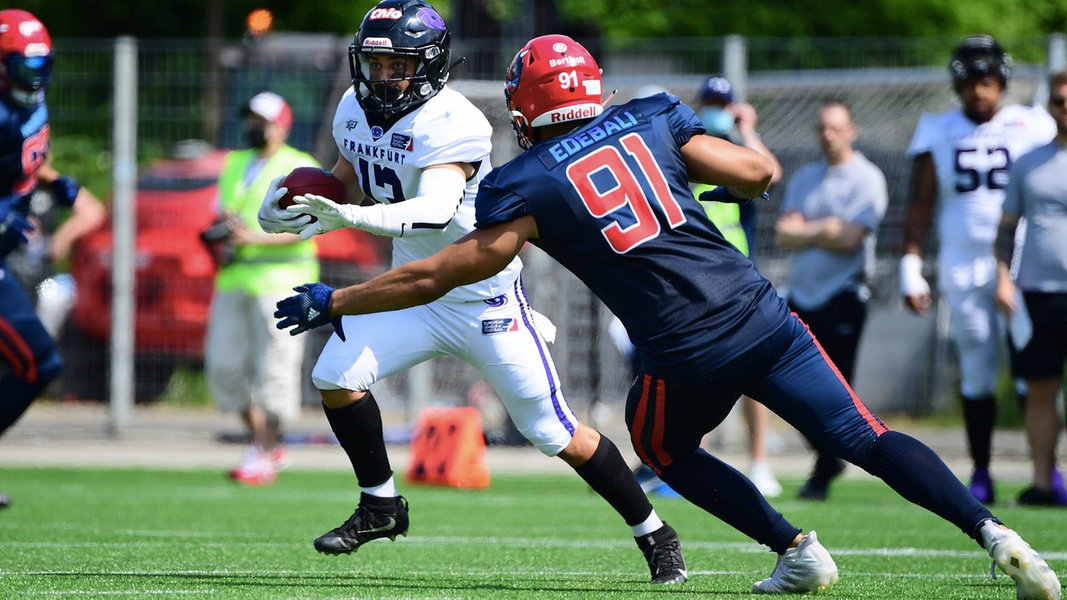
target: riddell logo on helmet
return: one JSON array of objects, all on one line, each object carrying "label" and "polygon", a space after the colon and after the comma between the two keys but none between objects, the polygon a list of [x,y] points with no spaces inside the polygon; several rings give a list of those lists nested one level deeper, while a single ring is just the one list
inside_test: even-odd
[{"label": "riddell logo on helmet", "polygon": [[550,123],[557,123],[594,117],[600,114],[595,105],[584,105],[578,107],[562,109],[550,113]]},{"label": "riddell logo on helmet", "polygon": [[377,48],[384,47],[392,47],[392,42],[390,38],[366,38],[361,45],[364,47],[373,47]]},{"label": "riddell logo on helmet", "polygon": [[399,19],[403,16],[403,12],[396,8],[374,8],[368,16],[368,20],[377,20],[384,19],[395,20]]}]

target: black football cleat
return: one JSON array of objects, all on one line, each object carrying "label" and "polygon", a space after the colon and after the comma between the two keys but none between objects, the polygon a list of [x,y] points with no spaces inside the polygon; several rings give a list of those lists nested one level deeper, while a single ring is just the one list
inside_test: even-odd
[{"label": "black football cleat", "polygon": [[678,584],[687,581],[688,577],[677,533],[665,521],[662,527],[648,535],[635,538],[650,568],[651,584]]},{"label": "black football cleat", "polygon": [[846,468],[846,463],[841,459],[827,455],[819,454],[813,472],[798,491],[798,498],[815,501],[827,501],[831,481],[840,475]]},{"label": "black football cleat", "polygon": [[391,498],[380,498],[361,493],[360,503],[354,513],[345,523],[315,539],[313,544],[318,552],[329,554],[347,554],[355,551],[362,545],[375,539],[386,538],[393,540],[399,535],[407,535],[409,523],[407,501],[402,495]]}]

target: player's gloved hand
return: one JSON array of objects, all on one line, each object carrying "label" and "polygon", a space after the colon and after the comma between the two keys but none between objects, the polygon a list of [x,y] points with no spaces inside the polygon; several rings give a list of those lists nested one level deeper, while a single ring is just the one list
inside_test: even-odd
[{"label": "player's gloved hand", "polygon": [[712,202],[712,201],[725,203],[746,204],[757,199],[765,200],[770,198],[769,194],[765,192],[759,196],[754,198],[747,198],[734,195],[727,186],[718,186],[713,189],[700,194],[699,200],[705,202]]},{"label": "player's gloved hand", "polygon": [[929,284],[922,275],[922,258],[917,255],[908,253],[902,256],[900,263],[900,280],[901,294],[906,297],[929,295],[931,290]]},{"label": "player's gloved hand", "polygon": [[50,186],[54,201],[68,207],[73,206],[81,186],[73,179],[67,176],[61,176],[51,182]]},{"label": "player's gloved hand", "polygon": [[280,175],[271,182],[257,216],[258,222],[264,231],[270,233],[298,233],[307,226],[311,219],[305,215],[292,213],[280,207],[279,202],[288,191],[286,187],[280,187],[281,182],[286,178]]},{"label": "player's gloved hand", "polygon": [[0,258],[4,257],[17,247],[27,242],[26,232],[32,231],[33,227],[23,216],[16,212],[10,211],[0,223]]},{"label": "player's gloved hand", "polygon": [[280,320],[275,326],[281,330],[291,327],[290,334],[294,336],[309,330],[329,323],[333,324],[335,331],[342,341],[346,340],[341,324],[341,317],[330,318],[330,310],[334,289],[322,283],[309,283],[293,288],[298,294],[285,298],[278,302],[274,317]]},{"label": "player's gloved hand", "polygon": [[[381,225],[370,223],[371,211],[364,207],[355,205],[339,204],[325,197],[311,194],[294,197],[295,204],[285,209],[292,213],[316,217],[317,221],[309,223],[300,233],[301,238],[306,240],[316,235],[347,227],[362,229]],[[375,210],[375,214],[381,214]]]}]

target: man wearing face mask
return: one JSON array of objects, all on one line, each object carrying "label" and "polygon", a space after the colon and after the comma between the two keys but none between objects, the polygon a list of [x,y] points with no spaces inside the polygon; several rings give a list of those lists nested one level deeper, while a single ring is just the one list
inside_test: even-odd
[{"label": "man wearing face mask", "polygon": [[277,301],[287,296],[293,287],[320,275],[315,245],[292,233],[266,233],[258,223],[257,212],[272,180],[302,166],[319,166],[312,156],[286,144],[294,118],[287,101],[273,92],[264,92],[254,95],[242,109],[245,138],[250,148],[229,153],[219,177],[218,215],[210,237],[227,249],[220,262],[205,341],[205,371],[209,389],[220,410],[239,413],[252,440],[241,463],[228,474],[236,482],[251,485],[266,485],[275,482],[277,470],[286,463],[286,453],[279,443],[279,429],[286,421],[297,417],[301,400],[301,367],[305,338],[289,336],[273,327],[272,317]]},{"label": "man wearing face mask", "polygon": [[[776,157],[765,145],[756,130],[757,112],[751,104],[741,102],[735,103],[732,86],[726,78],[717,75],[709,77],[701,88],[696,104],[696,112],[709,135],[725,139],[760,153],[771,160],[774,167],[771,186],[781,179],[782,169]],[[741,406],[749,439],[749,457],[748,476],[764,496],[771,498],[779,496],[782,490],[769,463],[767,444],[770,427],[770,410],[744,395]],[[702,201],[706,214],[728,241],[752,260],[755,252],[756,203],[740,204]],[[696,197],[715,186],[700,184],[693,189]]]}]

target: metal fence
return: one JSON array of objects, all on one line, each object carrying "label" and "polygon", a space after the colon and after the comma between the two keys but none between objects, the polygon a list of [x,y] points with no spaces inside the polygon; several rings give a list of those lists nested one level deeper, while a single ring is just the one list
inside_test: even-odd
[{"label": "metal fence", "polygon": [[[813,127],[818,105],[835,98],[849,103],[861,133],[857,147],[885,171],[891,204],[878,237],[872,317],[861,352],[857,387],[875,409],[920,412],[945,406],[951,399],[952,357],[945,344],[941,316],[923,320],[905,315],[897,298],[896,270],[909,165],[903,154],[920,113],[946,110],[955,104],[945,64],[956,38],[830,40],[731,38],[636,40],[597,44],[607,89],[617,88],[619,100],[627,100],[644,84],[661,85],[688,103],[707,74],[723,73],[733,81],[738,96],[757,107],[761,136],[783,165],[786,178],[802,164],[820,156]],[[279,35],[236,43],[214,43],[203,40],[157,40],[137,42],[137,114],[114,114],[114,41],[56,39],[59,58],[49,100],[55,143],[62,147],[65,139],[88,138],[97,144],[100,162],[108,163],[114,119],[135,119],[140,163],[161,156],[179,140],[202,139],[221,149],[238,146],[240,104],[256,91],[269,88],[288,98],[294,109],[295,127],[290,143],[312,152],[326,166],[336,160],[329,127],[336,102],[350,81],[346,56],[348,40],[334,35]],[[570,399],[578,412],[595,422],[603,410],[618,412],[628,387],[627,368],[605,334],[610,315],[575,278],[536,250],[529,250],[524,280],[536,306],[554,320],[560,331],[553,352]],[[502,49],[499,41],[456,40],[453,53],[469,60],[455,70],[451,85],[468,95],[494,124],[494,163],[501,164],[518,152],[503,106],[502,75],[515,49]],[[384,383],[377,393],[386,403],[415,407],[428,403],[461,404],[482,399],[487,393],[473,369],[457,360],[444,358]],[[1065,63],[1063,34],[1002,41],[1016,59],[1016,70],[1006,95],[1009,102],[1031,103],[1042,97],[1046,72]],[[789,255],[775,248],[773,226],[779,203],[772,199],[760,207],[755,261],[775,284],[783,280]],[[151,397],[166,388],[172,368],[149,369],[138,382],[139,397]],[[70,363],[89,352],[100,354],[108,340],[95,340],[94,351],[78,345],[84,341],[68,322],[64,351]],[[172,356],[136,355],[138,365],[172,365]],[[66,390],[79,390],[77,369],[65,376]],[[194,371],[200,367],[195,359],[182,362]]]}]

